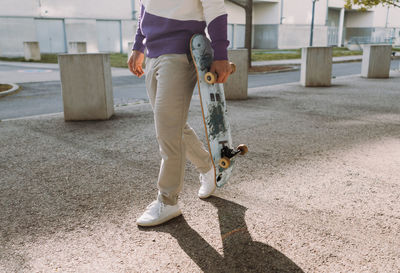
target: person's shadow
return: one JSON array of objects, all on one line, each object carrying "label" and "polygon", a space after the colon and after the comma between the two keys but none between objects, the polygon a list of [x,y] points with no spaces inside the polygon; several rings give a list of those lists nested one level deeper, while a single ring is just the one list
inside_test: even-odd
[{"label": "person's shadow", "polygon": [[211,246],[194,230],[187,223],[183,216],[175,219],[170,222],[160,226],[151,228],[141,228],[141,230],[157,231],[169,233],[176,238],[180,246],[195,263],[201,268],[203,272],[304,272],[302,269],[282,253],[270,246],[259,242],[253,241],[248,231],[245,221],[245,212],[247,208],[227,200],[217,197],[211,197],[205,200],[211,203],[217,208],[224,254],[222,256]]}]

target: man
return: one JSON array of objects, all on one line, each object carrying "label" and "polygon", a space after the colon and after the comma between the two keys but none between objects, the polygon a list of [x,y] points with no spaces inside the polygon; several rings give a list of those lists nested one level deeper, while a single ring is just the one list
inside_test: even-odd
[{"label": "man", "polygon": [[[227,58],[227,48],[229,44],[227,37],[227,16],[224,5],[224,0],[142,0],[138,26],[132,53],[128,61],[129,68],[132,73],[139,77],[146,73],[146,87],[154,115],[156,133],[162,159],[158,180],[158,199],[148,206],[142,216],[137,219],[137,224],[141,226],[153,226],[161,224],[182,214],[177,201],[183,184],[185,162],[187,157],[195,166],[200,173],[200,180],[201,186],[198,193],[199,198],[208,198],[215,190],[215,175],[209,154],[193,130],[187,123],[187,117],[191,99],[196,82],[196,73],[194,65],[191,60],[189,44],[191,36],[196,33],[204,34],[207,27],[214,53],[214,60],[210,70],[218,75],[217,83],[224,83],[232,71]],[[145,48],[147,52],[145,73],[142,68]]]}]

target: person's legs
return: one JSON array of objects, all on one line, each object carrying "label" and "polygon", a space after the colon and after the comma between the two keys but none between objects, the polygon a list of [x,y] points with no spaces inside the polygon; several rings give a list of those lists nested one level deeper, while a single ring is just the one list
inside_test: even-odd
[{"label": "person's legs", "polygon": [[204,173],[210,170],[212,165],[208,152],[204,149],[203,145],[195,133],[186,122],[191,99],[196,81],[196,73],[193,63],[189,62],[186,55],[171,54],[161,56],[155,59],[149,59],[146,64],[146,85],[150,101],[153,107],[157,138],[160,148],[160,152],[162,159],[158,181],[159,195],[158,200],[168,205],[175,205],[177,202],[178,194],[182,189],[186,156],[196,167],[199,171]]},{"label": "person's legs", "polygon": [[191,128],[188,122],[184,128],[184,140],[186,153],[186,157],[190,162],[194,164],[198,172],[203,173],[207,173],[212,167],[212,165],[209,153],[204,147],[203,143],[199,139],[195,131]]},{"label": "person's legs", "polygon": [[[214,172],[209,154],[193,130],[186,122],[191,99],[196,81],[196,73],[193,63],[189,62],[186,55],[171,54],[162,56],[158,58],[147,58],[146,63],[146,86],[150,102],[153,108],[157,139],[159,144],[162,159],[158,181],[158,199],[149,205],[144,213],[137,219],[137,224],[143,226],[154,226],[165,222],[181,214],[177,201],[183,182],[185,163],[186,156],[194,164],[199,172],[203,174]],[[214,177],[201,175],[202,186],[199,192],[199,197],[204,198],[209,196],[215,188]],[[210,177],[208,183],[204,183],[204,177]]]},{"label": "person's legs", "polygon": [[208,150],[205,150],[203,145],[192,128],[187,124],[186,125],[184,131],[184,139],[186,151],[186,156],[196,167],[200,174],[200,180],[201,186],[198,192],[198,196],[201,198],[208,198],[214,192],[216,188],[215,179],[215,173]]}]

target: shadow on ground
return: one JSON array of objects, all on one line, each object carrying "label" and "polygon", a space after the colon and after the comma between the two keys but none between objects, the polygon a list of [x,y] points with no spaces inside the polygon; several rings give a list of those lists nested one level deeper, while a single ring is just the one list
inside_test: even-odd
[{"label": "shadow on ground", "polygon": [[173,220],[177,225],[166,224],[158,227],[150,228],[140,228],[144,231],[152,231],[169,233],[175,238],[181,247],[190,258],[200,267],[203,272],[303,272],[303,270],[282,253],[270,246],[253,240],[250,235],[245,221],[245,213],[247,208],[233,202],[217,197],[210,197],[207,201],[217,208],[224,255],[222,256],[188,224],[183,216]]}]

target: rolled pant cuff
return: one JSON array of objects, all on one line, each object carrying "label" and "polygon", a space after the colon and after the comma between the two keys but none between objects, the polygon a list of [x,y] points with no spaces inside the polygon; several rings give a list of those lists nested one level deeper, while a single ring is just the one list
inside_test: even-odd
[{"label": "rolled pant cuff", "polygon": [[177,204],[178,202],[178,196],[172,197],[167,196],[163,195],[160,191],[158,194],[157,200],[167,205],[169,205],[173,206]]}]

